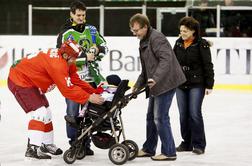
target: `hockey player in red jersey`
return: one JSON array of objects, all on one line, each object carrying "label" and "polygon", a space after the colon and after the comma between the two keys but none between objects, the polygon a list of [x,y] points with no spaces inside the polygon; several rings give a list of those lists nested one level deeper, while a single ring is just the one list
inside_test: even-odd
[{"label": "hockey player in red jersey", "polygon": [[81,48],[73,41],[65,41],[59,49],[49,49],[45,52],[41,51],[36,54],[30,55],[11,67],[8,79],[8,86],[10,90],[14,95],[17,101],[27,114],[30,114],[31,118],[28,125],[28,144],[25,156],[28,157],[40,159],[51,159],[51,156],[47,154],[59,155],[62,154],[62,150],[53,143],[53,127],[51,119],[52,119],[48,101],[44,94],[57,86],[63,96],[81,104],[88,102],[86,101],[97,104],[102,104],[105,100],[98,94],[99,90],[93,88],[87,83],[79,79],[79,77],[76,72],[77,71],[75,63],[76,58],[81,54]]}]

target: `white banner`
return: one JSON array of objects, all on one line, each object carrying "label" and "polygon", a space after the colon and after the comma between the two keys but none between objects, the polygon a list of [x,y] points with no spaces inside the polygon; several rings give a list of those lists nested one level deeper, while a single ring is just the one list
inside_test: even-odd
[{"label": "white banner", "polygon": [[[212,58],[214,64],[215,76],[215,88],[219,85],[243,85],[249,87],[251,90],[252,80],[252,60],[251,56],[252,48],[252,38],[206,38],[214,43],[211,48]],[[117,74],[124,79],[128,79],[132,81],[136,80],[141,70],[138,48],[139,44],[139,40],[135,37],[105,37],[109,50],[108,54],[105,56],[100,64],[103,76],[106,76],[110,74]],[[14,61],[23,57],[27,54],[41,49],[54,48],[56,45],[56,36],[0,36],[0,79],[2,82],[7,79],[10,66],[11,66]],[[171,37],[167,37],[173,48],[176,38]]]}]

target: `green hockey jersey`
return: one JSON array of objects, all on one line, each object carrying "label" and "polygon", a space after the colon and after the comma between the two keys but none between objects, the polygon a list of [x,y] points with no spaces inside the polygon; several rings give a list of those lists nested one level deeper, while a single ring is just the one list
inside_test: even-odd
[{"label": "green hockey jersey", "polygon": [[95,56],[95,60],[91,62],[87,62],[85,58],[79,58],[76,60],[76,64],[78,69],[78,73],[80,77],[80,79],[84,80],[88,82],[94,82],[97,86],[101,81],[105,81],[104,77],[101,75],[98,63],[107,52],[106,42],[103,37],[99,34],[95,27],[91,25],[85,25],[85,27],[82,32],[77,31],[73,28],[70,28],[60,34],[61,36],[61,43],[69,39],[76,41],[82,48],[85,54],[86,53],[87,53],[92,46],[96,45],[99,49],[99,53]]}]

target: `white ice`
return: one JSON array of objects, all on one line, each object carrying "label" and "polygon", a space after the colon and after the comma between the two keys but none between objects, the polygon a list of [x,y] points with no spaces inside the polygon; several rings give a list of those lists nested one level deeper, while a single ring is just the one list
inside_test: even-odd
[{"label": "white ice", "polygon": [[[205,155],[196,155],[189,152],[177,153],[177,161],[153,161],[149,158],[137,158],[133,161],[129,161],[124,165],[138,166],[142,165],[155,166],[163,165],[170,166],[252,166],[252,92],[216,91],[210,95],[205,97],[203,105],[203,114],[205,125],[207,144]],[[2,103],[1,113],[2,117],[0,124],[0,129],[1,133],[0,140],[0,166],[58,166],[67,165],[64,161],[62,155],[55,157],[49,161],[29,161],[25,160],[24,155],[26,149],[27,139],[26,135],[27,129],[27,122],[28,118],[23,111],[7,88],[0,88],[0,99]],[[127,139],[133,140],[138,144],[140,149],[145,139],[145,118],[147,106],[147,101],[144,97],[144,95],[140,95],[137,99],[131,101],[122,111],[122,115]],[[63,118],[66,106],[63,98],[57,89],[47,94],[53,114],[55,143],[65,151],[69,148],[65,130],[65,122]],[[75,166],[97,166],[101,165],[105,166],[114,164],[108,159],[108,150],[97,149],[93,144],[92,147],[95,152],[95,156],[87,156],[82,160],[78,160],[71,165]],[[170,110],[170,114],[172,129],[176,145],[179,145],[181,138],[179,128],[179,117],[175,97],[172,106]],[[158,155],[160,152],[160,141],[157,150]]]}]

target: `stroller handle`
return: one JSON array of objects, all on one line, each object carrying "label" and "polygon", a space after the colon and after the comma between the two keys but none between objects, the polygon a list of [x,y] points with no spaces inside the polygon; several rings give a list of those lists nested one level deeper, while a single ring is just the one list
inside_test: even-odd
[{"label": "stroller handle", "polygon": [[145,91],[146,91],[147,85],[146,86],[142,87],[144,88],[138,89],[135,91],[127,95],[125,95],[125,97],[130,99],[135,98],[137,98],[137,96]]}]

